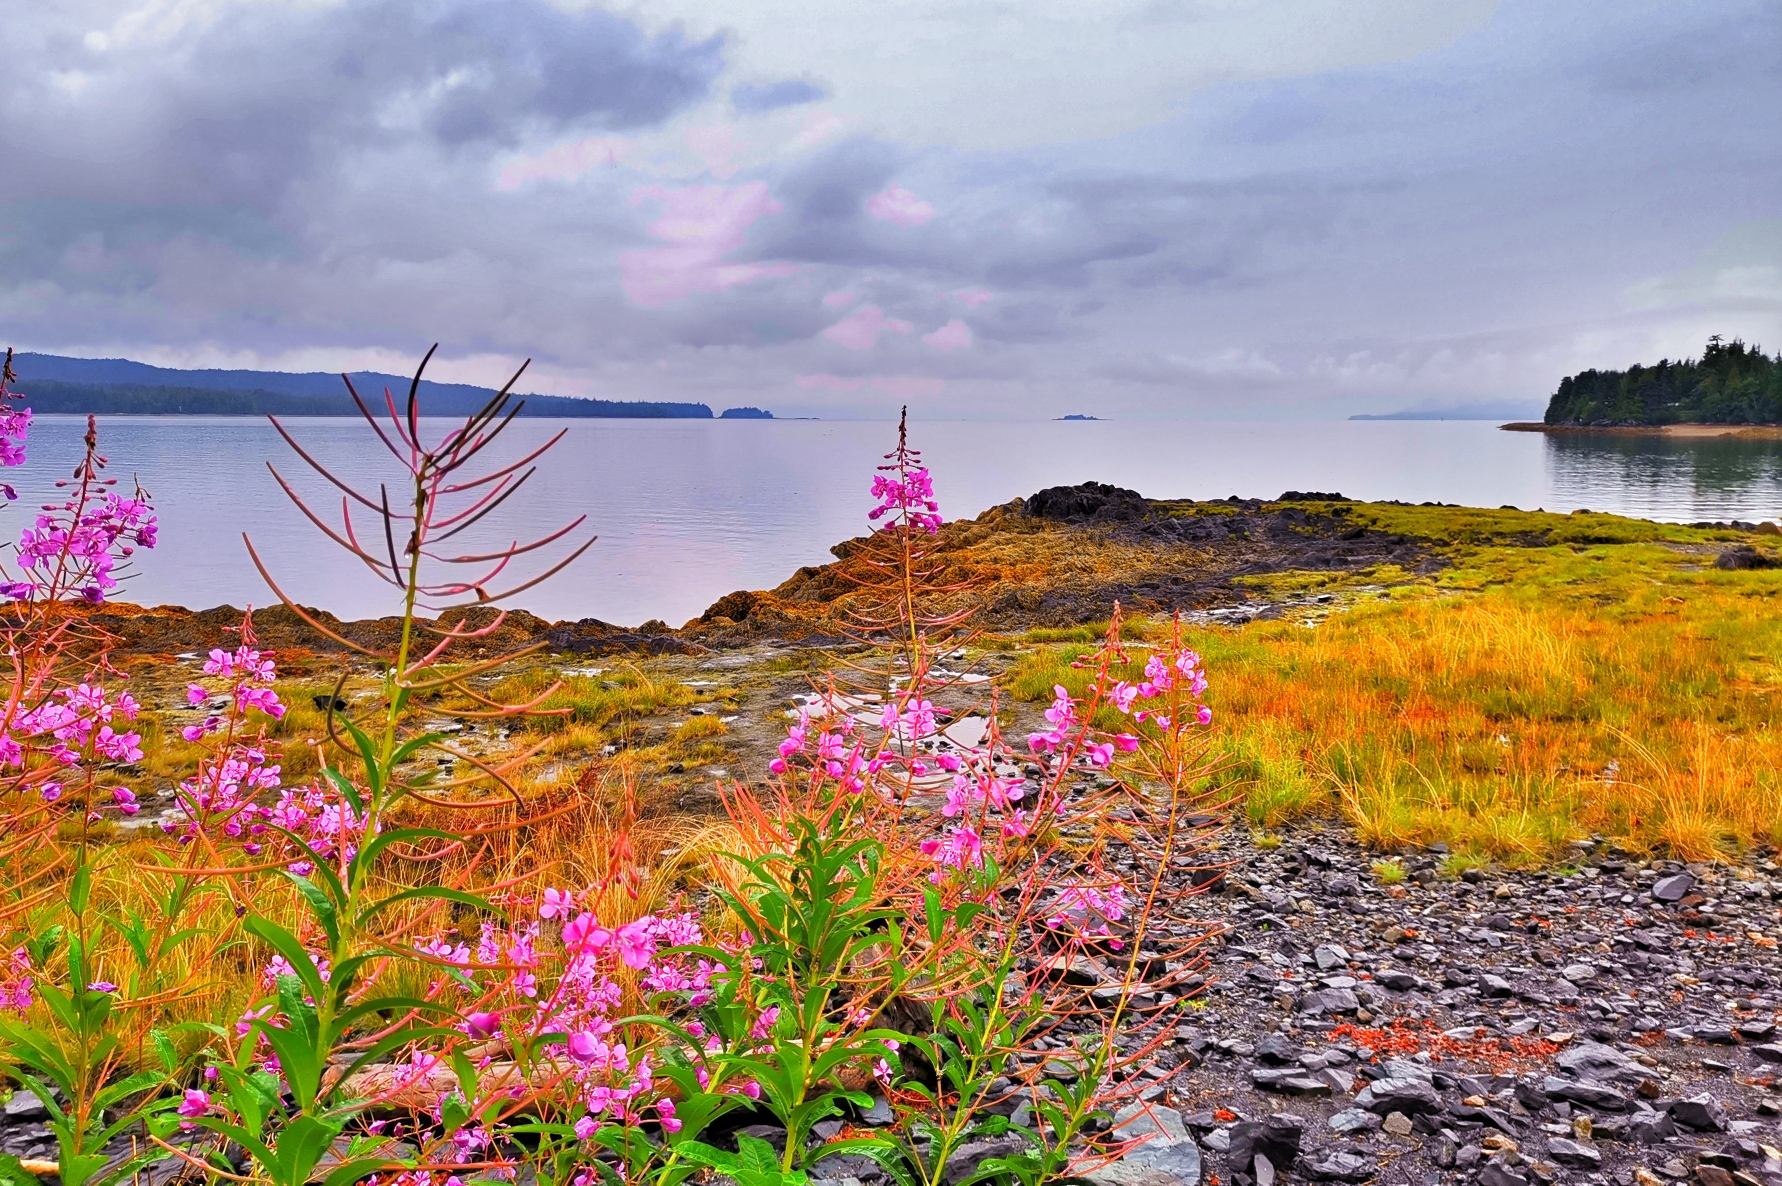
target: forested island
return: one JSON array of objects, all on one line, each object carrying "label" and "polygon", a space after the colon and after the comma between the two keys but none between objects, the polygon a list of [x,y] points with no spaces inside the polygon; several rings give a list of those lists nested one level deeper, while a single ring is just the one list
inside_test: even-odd
[{"label": "forested island", "polygon": [[1738,339],[1727,342],[1718,335],[1711,337],[1699,359],[1661,360],[1655,365],[1634,365],[1624,370],[1588,370],[1562,379],[1546,410],[1543,424],[1553,427],[1637,427],[1698,424],[1725,425],[1772,425],[1782,421],[1782,353],[1772,357]]},{"label": "forested island", "polygon": [[[163,368],[125,359],[85,359],[21,352],[13,361],[18,377],[12,394],[38,414],[160,414],[330,416],[358,414],[340,374],[233,370],[196,370]],[[521,415],[574,418],[643,418],[712,419],[715,412],[704,403],[625,401],[528,394]],[[474,412],[495,395],[493,390],[476,385],[424,381],[419,385],[429,414],[461,416]],[[381,403],[384,388],[405,396],[410,379],[372,372],[356,372],[349,376],[362,397]],[[755,408],[727,409],[720,418],[772,418],[770,413]]]}]

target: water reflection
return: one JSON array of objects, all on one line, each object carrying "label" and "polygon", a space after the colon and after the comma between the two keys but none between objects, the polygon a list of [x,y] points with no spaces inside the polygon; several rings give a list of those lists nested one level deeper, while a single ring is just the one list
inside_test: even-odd
[{"label": "water reflection", "polygon": [[[1098,479],[1157,497],[1274,497],[1289,489],[1336,491],[1361,499],[1596,510],[1671,520],[1772,518],[1781,510],[1782,441],[1563,436],[1505,432],[1486,422],[1358,422],[1273,424],[1107,421],[1087,423],[922,422],[911,427],[932,466],[945,515],[964,518],[1047,486]],[[895,441],[895,425],[863,422],[520,421],[489,458],[518,457],[567,424],[566,440],[542,460],[531,490],[460,541],[482,550],[546,532],[584,512],[600,541],[560,578],[521,595],[523,606],[550,619],[593,617],[630,625],[655,617],[679,625],[731,590],[772,588],[803,565],[827,562],[831,544],[864,532],[872,467]],[[303,468],[265,422],[251,418],[109,417],[101,440],[125,486],[138,474],[162,511],[161,543],[126,592],[133,601],[204,607],[271,600],[241,545],[245,531],[292,596],[350,618],[389,612],[389,590],[319,536],[281,496],[264,466],[270,458],[324,509],[338,509],[339,494]],[[29,464],[6,474],[22,496],[0,519],[0,539],[15,539],[33,504],[48,500],[78,455],[81,417],[43,417],[35,428]],[[291,426],[308,447],[362,480],[396,476],[390,460],[360,423],[302,418]]]},{"label": "water reflection", "polygon": [[1665,437],[1569,434],[1545,436],[1550,485],[1562,504],[1672,521],[1773,519],[1782,513],[1782,441],[1729,437],[1682,439]]}]

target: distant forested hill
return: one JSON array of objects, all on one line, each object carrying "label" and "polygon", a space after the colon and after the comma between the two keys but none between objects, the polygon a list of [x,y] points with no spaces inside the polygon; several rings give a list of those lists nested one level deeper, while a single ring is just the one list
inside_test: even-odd
[{"label": "distant forested hill", "polygon": [[1738,340],[1726,342],[1717,336],[1711,338],[1700,359],[1661,360],[1654,366],[1635,365],[1623,371],[1588,370],[1562,380],[1543,418],[1548,425],[1660,425],[1676,423],[1772,424],[1782,421],[1782,354],[1772,357]]},{"label": "distant forested hill", "polygon": [[[83,359],[28,353],[15,355],[16,391],[36,412],[249,415],[357,415],[339,374],[161,368],[123,359]],[[714,412],[704,403],[630,402],[525,394],[525,416],[628,418],[712,418]],[[494,390],[472,385],[423,381],[420,389],[423,412],[432,415],[464,416],[482,408]],[[406,398],[409,378],[362,371],[350,375],[361,396],[376,407],[386,386],[400,399]]]}]

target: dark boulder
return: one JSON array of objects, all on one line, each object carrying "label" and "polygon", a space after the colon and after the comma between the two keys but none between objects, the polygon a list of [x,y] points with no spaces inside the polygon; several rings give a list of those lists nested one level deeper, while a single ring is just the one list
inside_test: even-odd
[{"label": "dark boulder", "polygon": [[1033,517],[1064,521],[1093,520],[1129,520],[1143,518],[1150,510],[1150,501],[1135,491],[1091,481],[1072,486],[1060,486],[1043,489],[1025,500],[1026,512]]}]

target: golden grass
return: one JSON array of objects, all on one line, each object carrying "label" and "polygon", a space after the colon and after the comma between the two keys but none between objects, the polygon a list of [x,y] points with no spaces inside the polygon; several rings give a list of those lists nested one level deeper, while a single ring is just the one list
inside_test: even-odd
[{"label": "golden grass", "polygon": [[[1599,516],[1544,516],[1415,508],[1383,508],[1380,527],[1428,531],[1439,520],[1478,545],[1453,548],[1449,569],[1387,597],[1359,596],[1314,627],[1280,620],[1194,631],[1191,640],[1206,656],[1226,783],[1244,792],[1252,826],[1268,829],[1299,815],[1340,811],[1370,843],[1388,851],[1441,840],[1466,853],[1522,865],[1551,861],[1573,840],[1595,832],[1689,859],[1727,857],[1759,841],[1782,844],[1782,614],[1782,572],[1712,569],[1714,534]],[[1025,700],[1049,698],[1054,682],[1080,691],[1088,675],[1068,665],[1089,648],[1080,642],[1044,648],[1020,662],[1010,690]],[[1560,543],[1504,547],[1501,536],[1538,527]]]}]

